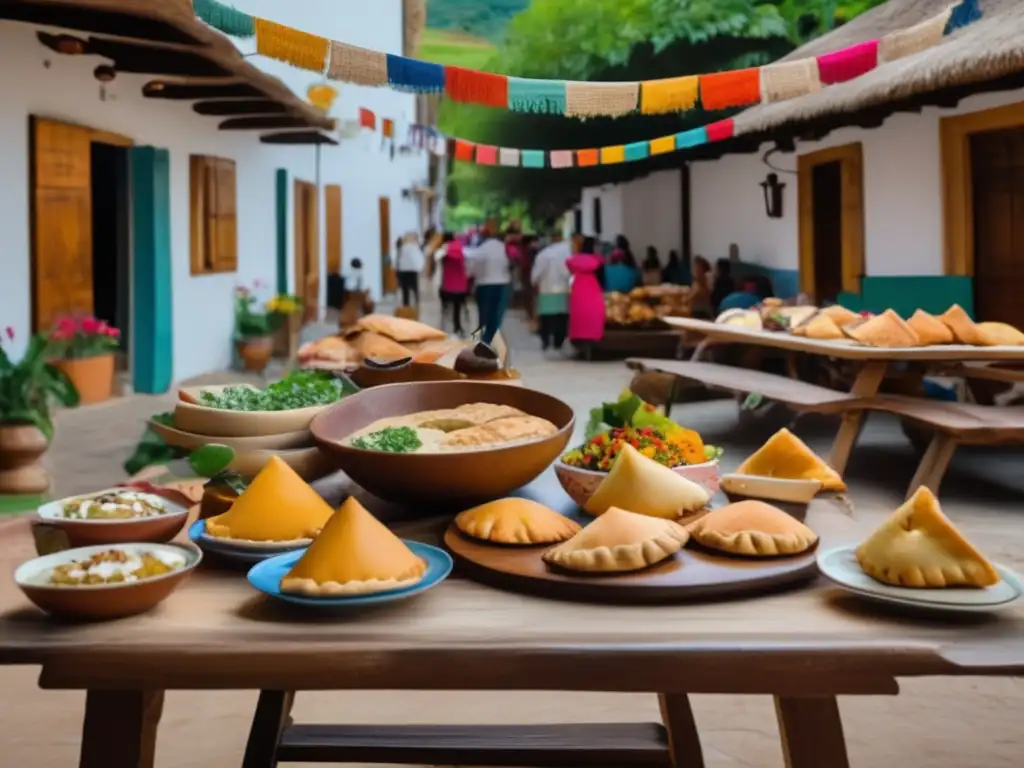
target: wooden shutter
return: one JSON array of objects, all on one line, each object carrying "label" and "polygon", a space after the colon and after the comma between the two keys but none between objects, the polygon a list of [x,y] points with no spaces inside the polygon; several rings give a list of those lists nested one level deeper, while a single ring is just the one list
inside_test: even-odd
[{"label": "wooden shutter", "polygon": [[342,189],[340,185],[327,185],[325,189],[326,257],[326,274],[341,274],[343,253],[342,248]]},{"label": "wooden shutter", "polygon": [[80,127],[33,118],[34,157],[32,202],[34,302],[34,329],[47,330],[59,316],[67,314],[93,314],[91,161],[91,135],[89,130]]},{"label": "wooden shutter", "polygon": [[195,155],[190,158],[190,187],[191,273],[195,275],[237,271],[237,187],[235,162],[227,159]]},{"label": "wooden shutter", "polygon": [[217,159],[215,163],[215,180],[216,199],[214,207],[213,224],[216,246],[214,261],[214,269],[218,272],[236,272],[238,267],[237,248],[237,194],[236,165],[233,160]]}]

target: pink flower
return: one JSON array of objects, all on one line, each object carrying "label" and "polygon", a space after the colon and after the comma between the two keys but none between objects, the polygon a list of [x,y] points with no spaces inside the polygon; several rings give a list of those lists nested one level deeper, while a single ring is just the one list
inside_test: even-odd
[{"label": "pink flower", "polygon": [[261,289],[264,285],[263,281],[258,278],[254,280],[253,284],[253,288],[257,290]]},{"label": "pink flower", "polygon": [[65,316],[58,319],[55,327],[57,331],[71,336],[77,329],[78,325],[74,318]]},{"label": "pink flower", "polygon": [[74,330],[63,327],[56,327],[51,333],[49,338],[53,341],[67,341],[74,337]]},{"label": "pink flower", "polygon": [[87,335],[96,335],[102,333],[106,324],[93,317],[88,317],[82,320],[81,327],[82,332]]},{"label": "pink flower", "polygon": [[118,329],[113,327],[108,326],[105,330],[105,335],[110,338],[115,339],[119,338],[120,333]]},{"label": "pink flower", "polygon": [[8,339],[12,341],[15,339],[15,332],[13,326],[7,326],[5,329],[5,333]]}]

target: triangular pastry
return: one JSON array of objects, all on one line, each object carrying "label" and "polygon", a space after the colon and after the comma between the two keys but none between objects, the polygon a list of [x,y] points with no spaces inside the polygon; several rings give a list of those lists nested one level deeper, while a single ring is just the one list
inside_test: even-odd
[{"label": "triangular pastry", "polygon": [[954,336],[950,328],[937,317],[919,308],[907,321],[908,326],[916,333],[922,346],[953,344]]},{"label": "triangular pastry", "polygon": [[365,331],[358,336],[357,342],[358,348],[364,359],[379,360],[401,360],[412,357],[412,352],[405,347],[389,338],[375,332]]},{"label": "triangular pastry", "polygon": [[349,497],[328,522],[321,533],[282,580],[280,591],[314,596],[340,596],[364,594],[406,588],[421,581],[427,569],[426,562],[414,554],[399,538],[380,522],[353,497]]},{"label": "triangular pastry", "polygon": [[458,515],[455,520],[456,527],[468,536],[494,543],[528,545],[553,544],[566,541],[581,530],[580,526],[565,516],[535,501],[519,498],[506,498],[475,507]]},{"label": "triangular pastry", "polygon": [[289,466],[279,456],[273,456],[259,472],[245,490],[225,513],[206,520],[206,534],[215,538],[243,542],[250,545],[276,546],[283,542],[301,544],[315,538],[333,514],[331,506]]},{"label": "triangular pastry", "polygon": [[837,326],[841,327],[850,324],[859,320],[861,316],[857,313],[836,303],[821,310],[821,314],[830,318]]},{"label": "triangular pastry", "polygon": [[570,570],[590,572],[614,572],[635,571],[655,564],[677,553],[685,544],[689,536],[685,528],[670,520],[640,515],[613,507],[570,539],[542,555],[544,562]]},{"label": "triangular pastry", "polygon": [[810,528],[778,508],[760,501],[746,500],[715,510],[688,526],[691,538],[705,547],[732,554],[754,556],[781,556],[798,554],[807,551],[817,543],[818,537]]},{"label": "triangular pastry", "polygon": [[936,588],[966,586],[982,588],[995,585],[1000,581],[1000,576],[987,559],[968,542],[942,512],[938,500],[928,488],[923,486],[856,549],[856,559],[865,573],[880,582],[896,586],[920,588]]},{"label": "triangular pastry", "polygon": [[820,458],[801,440],[787,429],[783,428],[776,433],[759,449],[741,464],[736,473],[744,475],[759,476],[798,480],[803,479],[815,479],[821,481],[823,491],[845,492],[847,488],[840,475]]},{"label": "triangular pastry", "polygon": [[436,339],[440,340],[448,338],[446,333],[423,323],[413,320],[378,314],[371,314],[360,319],[357,325],[365,330],[386,336],[393,340],[401,343],[410,342],[421,342]]},{"label": "triangular pastry", "polygon": [[920,345],[920,341],[916,334],[898,314],[890,309],[871,318],[860,324],[847,326],[842,329],[846,335],[863,345],[884,348],[891,348],[914,347]]},{"label": "triangular pastry", "polygon": [[1024,346],[1024,333],[1013,326],[1006,323],[996,322],[983,322],[976,325],[980,343],[986,346]]},{"label": "triangular pastry", "polygon": [[586,511],[598,517],[614,506],[644,515],[674,520],[704,510],[711,496],[705,487],[679,475],[669,468],[643,455],[627,443],[616,458],[609,473],[602,481],[585,505]]},{"label": "triangular pastry", "polygon": [[951,331],[956,343],[967,345],[980,345],[981,341],[977,326],[967,313],[958,304],[954,304],[943,314],[939,318]]},{"label": "triangular pastry", "polygon": [[836,340],[845,338],[843,331],[830,316],[820,312],[809,320],[793,329],[792,334],[816,340]]}]

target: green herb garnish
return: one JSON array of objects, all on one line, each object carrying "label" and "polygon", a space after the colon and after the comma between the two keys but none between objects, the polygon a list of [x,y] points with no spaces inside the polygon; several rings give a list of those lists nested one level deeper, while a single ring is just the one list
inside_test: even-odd
[{"label": "green herb garnish", "polygon": [[410,453],[421,447],[422,443],[416,431],[409,427],[389,427],[352,440],[352,445],[359,449],[395,453]]},{"label": "green herb garnish", "polygon": [[330,404],[355,391],[342,380],[325,371],[293,371],[280,380],[262,389],[243,387],[228,387],[216,394],[208,391],[201,392],[201,402],[204,406],[226,410],[243,411],[282,411]]}]

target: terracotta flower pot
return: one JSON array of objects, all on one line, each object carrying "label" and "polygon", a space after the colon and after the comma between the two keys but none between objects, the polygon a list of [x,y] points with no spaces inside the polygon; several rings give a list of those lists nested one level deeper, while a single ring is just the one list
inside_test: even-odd
[{"label": "terracotta flower pot", "polygon": [[0,493],[9,494],[38,494],[46,492],[50,485],[50,479],[40,460],[49,447],[49,442],[45,436],[37,427],[30,425],[10,425],[0,424]]},{"label": "terracotta flower pot", "polygon": [[113,390],[115,367],[115,355],[111,353],[91,357],[55,360],[52,364],[67,375],[79,393],[80,404],[98,403],[110,398]]},{"label": "terracotta flower pot", "polygon": [[274,346],[272,336],[241,339],[236,340],[236,350],[243,363],[244,370],[259,373],[263,372],[267,366],[272,356]]}]

